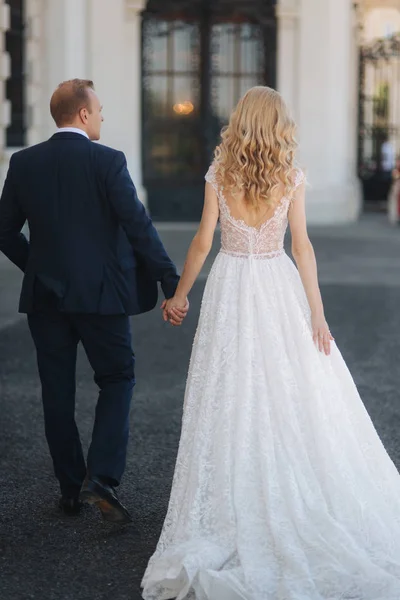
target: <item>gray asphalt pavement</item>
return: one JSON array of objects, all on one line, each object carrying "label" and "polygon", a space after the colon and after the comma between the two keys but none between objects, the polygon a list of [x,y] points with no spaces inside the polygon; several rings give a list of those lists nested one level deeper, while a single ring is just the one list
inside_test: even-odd
[{"label": "gray asphalt pavement", "polygon": [[[88,508],[80,518],[68,518],[60,515],[56,506],[58,491],[44,439],[39,384],[37,376],[34,350],[24,318],[20,319],[14,314],[20,274],[4,260],[0,262],[0,600],[139,600],[141,575],[155,546],[166,510],[178,443],[185,379],[205,278],[212,256],[191,295],[191,311],[183,327],[175,330],[163,323],[158,311],[132,319],[133,342],[137,358],[137,384],[132,405],[131,438],[127,469],[121,490],[121,498],[134,515],[134,526],[123,530],[103,525],[94,509]],[[316,249],[326,311],[332,331],[358,385],[365,404],[386,447],[396,464],[400,467],[400,368],[400,229],[391,229],[379,218],[363,220],[358,226],[312,230],[311,235]],[[78,370],[77,411],[82,438],[86,447],[89,442],[97,391],[85,356],[80,353]],[[188,227],[161,226],[160,233],[173,258],[181,265],[193,231]]]}]

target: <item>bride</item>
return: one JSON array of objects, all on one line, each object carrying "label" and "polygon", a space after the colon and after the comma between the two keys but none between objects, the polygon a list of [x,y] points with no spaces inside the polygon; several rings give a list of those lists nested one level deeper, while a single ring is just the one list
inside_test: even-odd
[{"label": "bride", "polygon": [[[209,251],[218,218],[223,242],[206,284],[187,382],[181,438],[168,511],[158,545],[142,581],[143,599],[254,600],[400,600],[400,476],[379,439],[326,322],[317,279],[315,256],[306,231],[304,174],[295,167],[295,126],[280,95],[268,87],[254,87],[247,92],[232,115],[206,177],[205,203],[201,224],[189,250],[184,271],[175,296],[164,305],[164,319],[173,319],[174,310],[183,306]],[[291,230],[293,255],[297,269],[282,247],[288,222]]]}]

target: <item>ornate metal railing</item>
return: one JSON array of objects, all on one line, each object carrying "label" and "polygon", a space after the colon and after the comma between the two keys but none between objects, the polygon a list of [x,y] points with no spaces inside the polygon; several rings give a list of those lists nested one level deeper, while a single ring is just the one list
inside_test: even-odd
[{"label": "ornate metal railing", "polygon": [[364,197],[367,202],[380,202],[386,200],[391,183],[391,174],[400,156],[400,33],[386,38],[377,40],[372,43],[360,49],[360,68],[358,148],[358,173],[363,183]]}]

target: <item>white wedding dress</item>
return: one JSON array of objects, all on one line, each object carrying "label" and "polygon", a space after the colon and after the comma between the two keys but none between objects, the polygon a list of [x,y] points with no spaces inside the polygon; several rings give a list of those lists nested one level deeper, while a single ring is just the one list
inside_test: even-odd
[{"label": "white wedding dress", "polygon": [[[400,476],[379,438],[344,361],[334,341],[330,357],[319,352],[312,339],[309,307],[298,271],[283,249],[290,199],[283,197],[273,217],[256,230],[233,217],[211,167],[205,178],[215,187],[219,199],[222,245],[206,284],[187,382],[181,438],[168,511],[158,546],[148,565],[142,584],[144,600],[185,599],[208,600],[400,600]],[[298,185],[303,177],[299,171],[295,179]]]}]

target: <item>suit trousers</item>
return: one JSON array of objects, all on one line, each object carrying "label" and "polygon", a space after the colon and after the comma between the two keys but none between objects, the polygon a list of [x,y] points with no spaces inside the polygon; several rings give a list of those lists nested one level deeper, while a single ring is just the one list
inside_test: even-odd
[{"label": "suit trousers", "polygon": [[[46,436],[54,466],[54,471],[64,495],[77,496],[87,472],[91,475],[99,477],[113,485],[118,485],[124,471],[129,433],[129,413],[135,379],[134,372],[134,356],[131,346],[130,318],[124,315],[68,314],[59,312],[47,302],[40,309],[28,315],[28,323],[36,349],[39,373],[41,382]],[[95,419],[86,467],[79,434],[75,419],[75,402],[77,347],[81,341],[94,373],[94,379],[100,390],[95,413]]]}]

